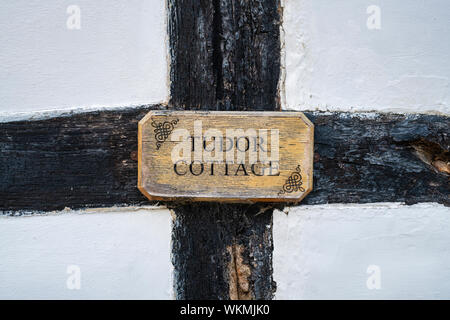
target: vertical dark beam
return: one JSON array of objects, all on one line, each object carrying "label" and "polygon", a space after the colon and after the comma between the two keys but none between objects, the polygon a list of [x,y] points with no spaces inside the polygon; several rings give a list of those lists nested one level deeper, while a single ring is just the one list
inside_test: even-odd
[{"label": "vertical dark beam", "polygon": [[[168,0],[171,62],[171,97],[170,106],[177,109],[230,110],[279,110],[277,88],[280,70],[280,4],[278,0]],[[275,284],[272,278],[272,209],[266,209],[259,205],[243,204],[195,203],[174,206],[175,221],[173,229],[173,240],[172,257],[175,270],[175,291],[178,299],[271,299],[275,290]]]},{"label": "vertical dark beam", "polygon": [[222,80],[219,84],[222,88],[223,94],[222,98],[225,110],[264,110],[271,111],[279,109],[277,88],[280,70],[280,45],[279,30],[280,26],[279,1],[275,0],[256,0],[250,1],[214,0],[221,5],[218,15],[222,23],[220,31],[221,35],[222,76]]},{"label": "vertical dark beam", "polygon": [[214,10],[213,4],[211,0],[168,0],[168,9],[169,19],[168,24],[170,59],[170,68],[171,94],[170,105],[179,109],[193,109],[206,108],[214,106],[216,101],[216,89],[217,69],[214,65],[214,55],[213,44],[214,34],[213,30]]}]

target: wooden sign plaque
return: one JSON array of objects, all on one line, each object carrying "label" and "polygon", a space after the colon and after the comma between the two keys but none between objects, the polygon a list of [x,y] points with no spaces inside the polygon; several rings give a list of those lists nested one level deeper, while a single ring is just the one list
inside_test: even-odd
[{"label": "wooden sign plaque", "polygon": [[312,190],[313,180],[313,137],[314,125],[300,112],[217,112],[195,111],[158,111],[150,111],[139,123],[138,134],[138,189],[151,200],[181,200],[204,201],[255,202],[267,201],[274,202],[299,202]]}]

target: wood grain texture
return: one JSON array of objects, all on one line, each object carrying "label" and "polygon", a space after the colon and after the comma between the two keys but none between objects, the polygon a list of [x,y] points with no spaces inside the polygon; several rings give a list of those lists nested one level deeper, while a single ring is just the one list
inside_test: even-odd
[{"label": "wood grain texture", "polygon": [[[236,286],[239,291],[244,291],[246,295],[254,299],[271,299],[276,285],[272,277],[272,265],[271,261],[273,248],[272,235],[272,209],[268,208],[265,212],[259,205],[239,204],[225,204],[209,202],[205,203],[191,203],[176,207],[172,238],[173,251],[172,260],[174,265],[175,281],[175,291],[177,299],[218,299],[223,300],[230,299],[230,287]],[[230,283],[234,280],[229,274],[229,265],[233,258],[230,254],[228,248],[236,245],[241,246],[245,250],[240,254],[244,264],[250,268],[250,276],[246,277],[248,287],[241,286],[237,283]]]},{"label": "wood grain texture", "polygon": [[450,182],[448,174],[425,162],[414,146],[419,142],[433,147],[433,156],[448,166],[450,162],[450,118],[446,116],[411,114],[381,114],[371,113],[367,114],[304,112],[315,125],[315,138],[314,191],[302,202],[306,204],[337,203],[404,202],[410,204],[421,202],[437,202],[450,206]]},{"label": "wood grain texture", "polygon": [[147,204],[148,200],[136,189],[137,177],[137,123],[151,109],[159,109],[160,105],[115,111],[100,111],[36,121],[25,121],[0,123],[0,209],[7,213],[25,213],[29,211],[44,211],[61,210],[65,208],[106,207],[117,205],[136,205]]},{"label": "wood grain texture", "polygon": [[[29,211],[48,211],[69,208],[100,207],[119,205],[142,205],[150,203],[137,189],[137,123],[151,110],[166,108],[157,105],[117,111],[99,111],[43,120],[0,123],[0,209],[5,213],[25,213]],[[422,161],[414,147],[414,142],[423,141],[434,145],[442,160],[448,161],[450,149],[450,118],[445,116],[411,114],[368,114],[305,112],[306,116],[315,124],[315,136],[314,189],[300,204],[399,202],[411,204],[419,202],[436,202],[450,205],[449,175]]]},{"label": "wood grain texture", "polygon": [[[171,58],[171,91],[170,108],[180,110],[201,110],[234,111],[257,110],[271,111],[280,110],[277,89],[280,71],[280,0],[248,0],[244,1],[218,0],[168,0],[169,16],[169,38]],[[245,296],[257,299],[270,299],[276,287],[272,279],[272,236],[266,236],[264,231],[272,227],[272,211],[268,210],[258,215],[258,205],[212,204],[206,205],[190,205],[180,206],[175,209],[176,220],[173,230],[173,260],[175,272],[176,296],[180,299],[229,299],[230,287],[240,286],[238,281],[229,276],[228,265],[233,260],[227,249],[238,244],[247,249],[240,258],[251,269]],[[242,292],[243,288],[239,287],[237,291]]]},{"label": "wood grain texture", "polygon": [[[0,209],[7,214],[75,208],[121,205],[141,205],[150,203],[137,189],[137,123],[149,110],[163,108],[157,105],[127,110],[94,112],[45,120],[0,123]],[[315,125],[314,190],[301,204],[338,203],[363,203],[384,201],[425,202],[437,202],[449,205],[449,177],[445,170],[449,157],[449,118],[444,116],[418,115],[326,113],[304,112]],[[171,93],[170,108],[180,110],[279,110],[277,87],[280,67],[279,36],[279,1],[169,0],[169,32],[171,59]],[[231,260],[229,247],[244,247],[240,261],[249,268],[248,288],[237,288],[254,299],[271,299],[276,286],[272,278],[272,207],[267,205],[200,203],[174,203],[173,258],[175,273],[176,297],[182,299],[230,299],[230,279],[228,267]],[[442,171],[429,164],[438,162]],[[431,150],[426,157],[421,150]]]},{"label": "wood grain texture", "polygon": [[278,85],[280,70],[280,40],[279,31],[281,18],[280,13],[281,8],[278,0],[249,0],[245,1],[215,0],[167,0],[169,12],[168,27],[169,35],[171,95],[170,106],[174,109],[197,110],[225,110],[229,111],[262,110],[271,111],[279,109]]},{"label": "wood grain texture", "polygon": [[[171,111],[152,111],[139,122],[138,161],[138,188],[151,200],[173,200],[240,202],[299,202],[312,190],[313,154],[313,124],[300,112],[227,112]],[[204,136],[210,131],[218,136],[208,137]],[[173,158],[175,153],[189,159]]]}]

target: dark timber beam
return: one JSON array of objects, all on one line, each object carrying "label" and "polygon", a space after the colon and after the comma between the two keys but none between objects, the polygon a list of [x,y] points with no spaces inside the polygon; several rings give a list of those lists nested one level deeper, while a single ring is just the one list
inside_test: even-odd
[{"label": "dark timber beam", "polygon": [[[19,214],[33,212],[119,205],[145,205],[150,203],[137,189],[137,123],[149,110],[167,108],[185,110],[279,110],[277,87],[280,67],[279,4],[277,0],[257,1],[205,0],[168,0],[171,62],[171,99],[168,106],[157,105],[116,111],[99,111],[43,120],[0,123],[0,209],[5,214]],[[368,114],[304,112],[315,125],[314,191],[300,204],[394,202],[438,202],[449,206],[450,120],[445,116],[410,114]],[[213,298],[270,299],[275,289],[272,277],[272,208],[268,205],[201,203],[170,203],[174,211],[173,248],[177,299]]]},{"label": "dark timber beam", "polygon": [[[26,212],[61,210],[65,208],[106,207],[116,205],[144,205],[150,202],[137,190],[137,123],[149,110],[167,108],[162,106],[143,106],[138,108],[115,111],[99,111],[35,121],[24,121],[0,123],[0,209],[3,213],[20,214]],[[450,118],[445,116],[412,114],[358,114],[342,112],[325,113],[321,112],[304,112],[315,125],[314,189],[300,204],[399,202],[413,203],[422,202],[437,202],[450,206],[449,162],[450,142]]]},{"label": "dark timber beam", "polygon": [[[169,0],[169,29],[171,60],[171,99],[169,104],[171,108],[190,110],[279,110],[277,90],[280,70],[280,4],[278,0],[248,0],[244,1],[222,0]],[[180,299],[271,299],[276,287],[272,279],[272,209],[264,210],[258,205],[205,203],[199,204],[174,205],[175,217],[173,232],[173,262],[175,271],[176,295]]]}]

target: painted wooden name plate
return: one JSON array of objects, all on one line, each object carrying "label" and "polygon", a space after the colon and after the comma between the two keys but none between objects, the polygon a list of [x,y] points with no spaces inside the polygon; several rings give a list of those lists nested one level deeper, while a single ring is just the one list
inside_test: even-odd
[{"label": "painted wooden name plate", "polygon": [[151,200],[181,200],[251,202],[265,201],[278,202],[299,202],[312,190],[313,178],[313,125],[301,112],[212,112],[190,111],[151,111],[139,122],[138,137],[138,189]]}]

